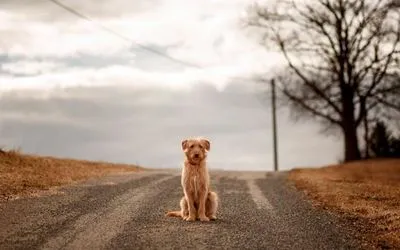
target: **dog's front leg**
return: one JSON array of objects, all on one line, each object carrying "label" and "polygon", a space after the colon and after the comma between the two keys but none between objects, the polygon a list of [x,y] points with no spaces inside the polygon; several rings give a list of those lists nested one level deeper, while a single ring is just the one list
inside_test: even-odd
[{"label": "dog's front leg", "polygon": [[196,209],[194,205],[194,201],[193,196],[189,194],[185,194],[186,199],[188,204],[189,216],[184,220],[189,221],[195,221],[196,219]]},{"label": "dog's front leg", "polygon": [[209,219],[206,215],[205,213],[206,209],[205,210],[206,204],[206,202],[208,194],[207,190],[202,190],[202,192],[200,192],[199,201],[199,208],[198,213],[199,211],[199,217],[200,221],[209,221]]}]

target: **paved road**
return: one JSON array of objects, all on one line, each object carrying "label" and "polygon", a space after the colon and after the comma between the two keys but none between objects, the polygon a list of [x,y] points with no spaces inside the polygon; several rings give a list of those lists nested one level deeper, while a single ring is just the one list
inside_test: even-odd
[{"label": "paved road", "polygon": [[213,222],[185,222],[177,218],[164,217],[165,210],[178,209],[178,203],[182,194],[179,172],[167,171],[150,171],[141,173],[106,178],[62,189],[62,193],[51,196],[17,200],[0,205],[0,249],[297,249],[357,249],[358,245],[354,238],[353,232],[333,217],[323,212],[314,210],[291,186],[286,184],[284,173],[268,176],[264,173],[224,172],[211,172],[213,188],[219,193],[221,201],[218,220]]}]

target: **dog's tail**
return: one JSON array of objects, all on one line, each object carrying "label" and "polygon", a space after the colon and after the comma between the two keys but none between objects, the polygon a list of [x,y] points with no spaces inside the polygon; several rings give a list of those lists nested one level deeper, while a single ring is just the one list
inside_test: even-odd
[{"label": "dog's tail", "polygon": [[182,217],[182,215],[181,211],[170,211],[166,213],[166,216],[169,217]]}]

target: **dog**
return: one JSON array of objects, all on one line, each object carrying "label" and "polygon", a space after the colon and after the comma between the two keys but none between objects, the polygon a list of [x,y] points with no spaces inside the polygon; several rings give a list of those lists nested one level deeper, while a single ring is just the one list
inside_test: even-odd
[{"label": "dog", "polygon": [[201,221],[217,220],[216,214],[218,206],[219,200],[217,193],[211,191],[210,186],[209,173],[206,164],[207,152],[210,151],[210,141],[204,138],[190,138],[182,141],[181,145],[185,157],[182,171],[181,182],[184,194],[180,201],[180,211],[171,211],[166,213],[166,216],[173,217],[180,217],[186,221],[194,221],[198,219]]}]

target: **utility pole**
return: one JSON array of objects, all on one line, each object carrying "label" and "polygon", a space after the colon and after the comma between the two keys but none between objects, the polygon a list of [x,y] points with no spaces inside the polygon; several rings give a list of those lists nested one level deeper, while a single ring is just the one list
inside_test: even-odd
[{"label": "utility pole", "polygon": [[272,112],[272,120],[273,138],[273,142],[274,160],[274,171],[278,171],[278,159],[277,144],[277,140],[276,115],[276,96],[275,83],[275,79],[272,79],[271,82],[271,91],[272,99],[271,97],[272,105],[271,104]]}]

